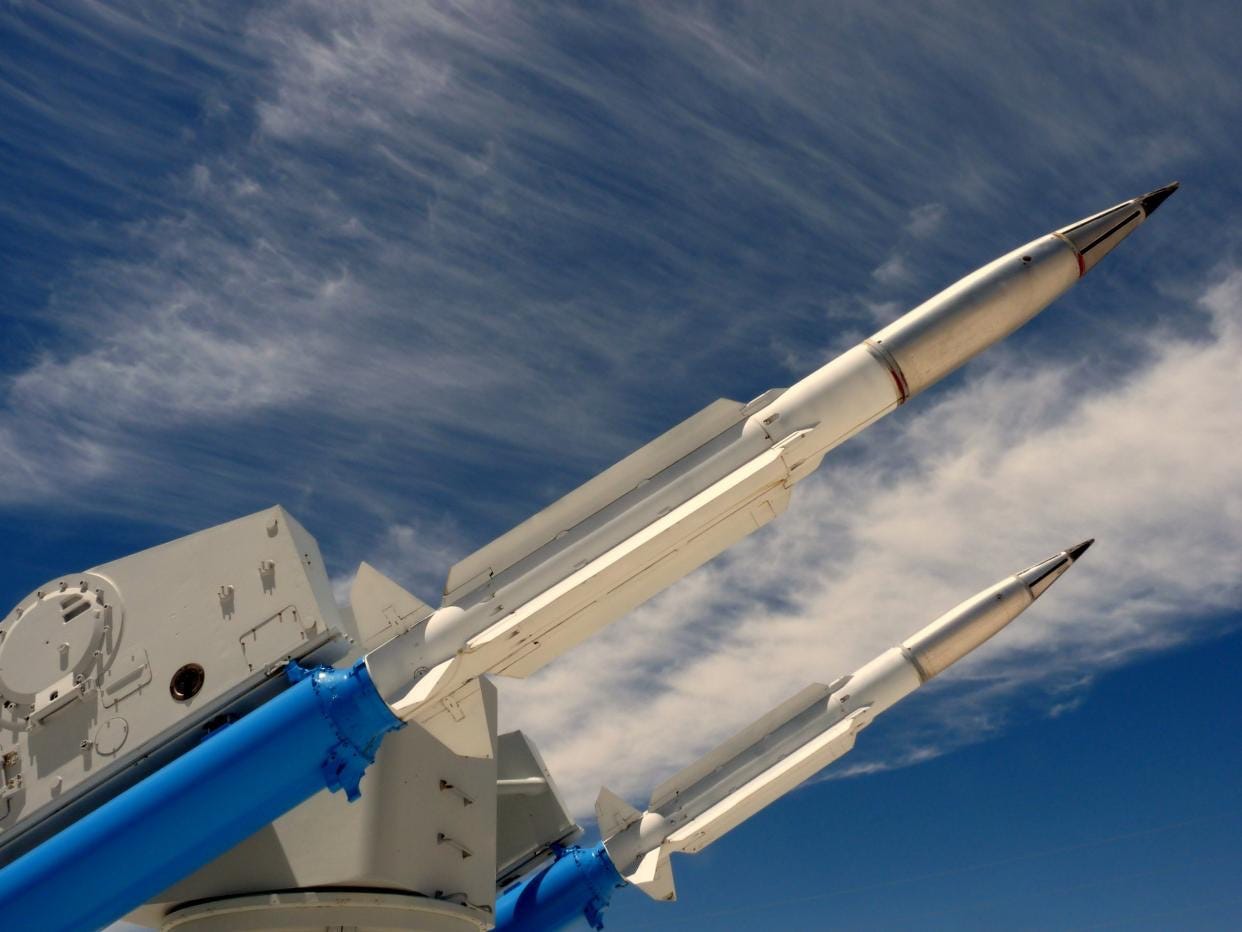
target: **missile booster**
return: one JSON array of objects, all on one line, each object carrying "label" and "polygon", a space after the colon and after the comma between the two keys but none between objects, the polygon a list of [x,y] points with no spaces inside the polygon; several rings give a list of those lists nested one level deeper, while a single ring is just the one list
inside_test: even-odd
[{"label": "missile booster", "polygon": [[1093,542],[1088,540],[984,589],[854,672],[827,684],[812,684],[658,787],[642,813],[605,788],[599,794],[595,809],[603,841],[593,849],[572,849],[554,863],[506,890],[497,903],[497,932],[550,932],[584,915],[594,928],[602,928],[601,916],[614,888],[632,885],[658,901],[676,899],[669,857],[674,853],[695,854],[853,749],[858,733],[887,710],[999,632],[1023,612],[1081,557]]}]

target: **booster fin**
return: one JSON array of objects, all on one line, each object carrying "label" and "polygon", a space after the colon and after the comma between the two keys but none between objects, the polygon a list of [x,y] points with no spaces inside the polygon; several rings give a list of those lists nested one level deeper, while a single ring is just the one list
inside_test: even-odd
[{"label": "booster fin", "polygon": [[665,846],[661,845],[645,854],[630,873],[622,875],[625,880],[637,887],[653,899],[660,901],[675,901],[676,895],[675,884],[668,851]]},{"label": "booster fin", "polygon": [[584,521],[630,494],[665,470],[691,455],[778,397],[783,389],[774,389],[746,404],[728,399],[719,399],[517,526],[452,566],[446,581],[443,604],[459,604],[481,588],[554,541],[565,558],[566,576],[570,564],[581,557],[580,549],[573,546],[577,537],[575,532]]},{"label": "booster fin", "polygon": [[495,756],[495,743],[497,739],[496,687],[483,676],[471,681],[421,710],[412,720],[457,755],[470,758],[489,759]]},{"label": "booster fin", "polygon": [[366,562],[361,562],[350,589],[350,603],[358,630],[359,644],[363,650],[368,650],[399,634],[414,628],[432,614],[433,609]]},{"label": "booster fin", "polygon": [[601,838],[608,839],[641,819],[641,813],[627,802],[606,787],[602,787],[595,803],[595,810]]},{"label": "booster fin", "polygon": [[662,808],[676,797],[728,762],[736,758],[742,751],[760,742],[774,730],[813,705],[828,698],[833,688],[819,683],[812,683],[709,753],[657,786],[651,797],[648,808],[653,811]]}]

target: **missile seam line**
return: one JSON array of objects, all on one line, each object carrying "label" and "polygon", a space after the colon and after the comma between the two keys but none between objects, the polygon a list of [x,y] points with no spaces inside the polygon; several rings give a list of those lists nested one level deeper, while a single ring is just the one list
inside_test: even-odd
[{"label": "missile seam line", "polygon": [[904,404],[911,396],[907,380],[899,364],[886,348],[868,338],[864,343],[871,356],[887,368],[896,385],[899,397],[897,403],[899,405]]},{"label": "missile seam line", "polygon": [[932,677],[924,668],[912,650],[903,644],[900,647],[902,655],[911,665],[917,673],[920,679],[921,683],[927,683]]},{"label": "missile seam line", "polygon": [[1086,253],[1136,218],[1142,216],[1142,210],[1136,210],[1123,220],[1098,237],[1081,250],[1084,256]]},{"label": "missile seam line", "polygon": [[1125,201],[1091,215],[1057,231],[1058,234],[1067,234],[1079,229],[1096,220],[1124,206],[1128,203],[1133,203],[1136,199],[1132,199],[1129,201]]},{"label": "missile seam line", "polygon": [[1071,249],[1075,256],[1077,262],[1079,274],[1079,280],[1086,275],[1086,268],[1085,261],[1081,253],[1069,238],[1063,232],[1057,231],[1051,235],[1061,240]]}]

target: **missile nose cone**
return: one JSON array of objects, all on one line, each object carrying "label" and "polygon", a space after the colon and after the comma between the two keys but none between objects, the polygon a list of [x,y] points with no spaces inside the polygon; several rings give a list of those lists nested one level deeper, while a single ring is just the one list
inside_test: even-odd
[{"label": "missile nose cone", "polygon": [[1066,550],[1065,553],[1069,556],[1072,561],[1076,561],[1091,547],[1094,542],[1094,538],[1088,539],[1073,547]]},{"label": "missile nose cone", "polygon": [[1140,204],[1146,216],[1150,216],[1161,204],[1179,188],[1180,182],[1175,181],[1165,186],[1156,189],[1138,198]]},{"label": "missile nose cone", "polygon": [[1072,247],[1078,259],[1080,278],[1132,232],[1140,226],[1151,213],[1178,188],[1179,183],[1175,182],[1143,195],[1136,197],[1056,231],[1057,235]]},{"label": "missile nose cone", "polygon": [[1094,542],[1094,539],[1088,539],[1037,564],[1017,574],[1017,578],[1027,586],[1034,598],[1038,598],[1071,566],[1079,559]]},{"label": "missile nose cone", "polygon": [[924,682],[935,676],[993,636],[1011,622],[1045,592],[1094,542],[1089,539],[1028,568],[975,595],[902,643]]}]

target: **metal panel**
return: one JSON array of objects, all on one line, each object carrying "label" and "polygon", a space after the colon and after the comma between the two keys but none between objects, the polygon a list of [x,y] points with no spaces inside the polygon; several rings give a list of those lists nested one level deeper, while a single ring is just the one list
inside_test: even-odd
[{"label": "metal panel", "polygon": [[[769,451],[665,517],[470,641],[466,654],[483,667],[480,672],[500,672],[510,676],[527,676],[575,643],[626,612],[691,569],[697,567],[784,510],[790,493],[782,484],[788,473],[779,451]],[[515,658],[516,648],[526,645],[530,650]]]},{"label": "metal panel", "polygon": [[894,360],[904,378],[910,396],[921,392],[967,360],[1027,322],[1077,281],[1080,275],[1077,255],[1064,239],[1050,234],[1016,249],[963,278],[874,335],[870,341]]},{"label": "metal panel", "polygon": [[741,753],[799,714],[827,698],[833,690],[828,685],[813,683],[692,764],[660,784],[652,794],[648,809],[655,810],[662,808],[680,794],[726,764],[730,763]]},{"label": "metal panel", "polygon": [[350,591],[350,602],[358,635],[358,643],[362,649],[368,650],[401,633],[414,627],[432,614],[433,609],[364,561],[358,569]]},{"label": "metal panel", "polygon": [[520,732],[511,732],[498,738],[497,776],[498,786],[506,781],[537,780],[542,785],[534,791],[521,794],[499,794],[497,799],[496,862],[497,887],[502,887],[531,869],[545,857],[550,856],[554,847],[570,844],[582,834],[582,829],[572,819],[546,766],[534,745]]},{"label": "metal panel", "polygon": [[779,396],[781,389],[775,389],[746,404],[727,399],[719,399],[516,527],[456,564],[450,571],[445,586],[444,604],[456,604],[475,589],[597,513],[674,464],[680,461]]},{"label": "metal panel", "polygon": [[[0,625],[0,753],[16,753],[26,777],[23,796],[0,815],[0,864],[6,863],[61,821],[78,817],[164,762],[176,742],[192,744],[201,738],[203,726],[262,684],[288,658],[304,658],[319,650],[326,660],[343,655],[346,646],[331,589],[315,540],[278,506],[85,571],[50,581],[23,600]],[[175,676],[184,671],[192,690],[183,694],[172,687]],[[323,655],[321,648],[335,640],[342,648]],[[195,682],[192,667],[201,669],[201,682]]]},{"label": "metal panel", "polygon": [[868,709],[861,709],[846,718],[813,741],[805,745],[671,835],[668,840],[670,848],[688,853],[698,852],[730,830],[852,749],[857,732],[868,723]]}]

